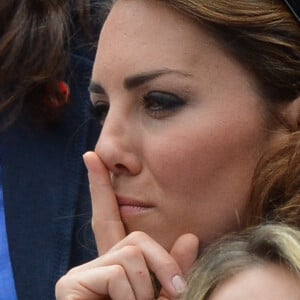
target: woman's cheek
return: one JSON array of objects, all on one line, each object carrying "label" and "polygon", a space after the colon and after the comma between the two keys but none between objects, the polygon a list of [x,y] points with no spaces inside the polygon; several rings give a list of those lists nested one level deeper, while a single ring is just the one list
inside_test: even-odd
[{"label": "woman's cheek", "polygon": [[164,189],[164,192],[180,192],[181,189],[183,192],[190,191],[190,187],[192,187],[206,178],[210,170],[214,170],[214,160],[210,158],[211,152],[207,150],[207,145],[200,143],[201,139],[195,138],[187,133],[181,135],[168,133],[167,138],[164,138],[154,141],[149,144],[147,158],[148,167],[152,175],[160,186]]}]

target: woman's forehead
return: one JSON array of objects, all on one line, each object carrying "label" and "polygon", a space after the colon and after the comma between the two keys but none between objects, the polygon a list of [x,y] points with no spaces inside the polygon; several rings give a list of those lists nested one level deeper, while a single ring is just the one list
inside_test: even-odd
[{"label": "woman's forehead", "polygon": [[157,1],[129,0],[131,1],[119,0],[112,10],[104,26],[100,36],[96,64],[106,64],[111,69],[114,64],[122,65],[129,64],[132,69],[143,64],[143,69],[134,71],[131,73],[138,73],[162,68],[177,69],[183,69],[188,65],[193,66],[197,63],[204,57],[212,52],[212,48],[216,50],[220,48],[216,40],[203,30],[192,20],[185,16],[178,13],[173,9]]}]

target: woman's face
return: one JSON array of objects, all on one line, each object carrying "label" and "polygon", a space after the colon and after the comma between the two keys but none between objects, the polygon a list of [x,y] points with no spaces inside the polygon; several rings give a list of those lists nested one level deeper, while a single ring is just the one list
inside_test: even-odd
[{"label": "woman's face", "polygon": [[265,128],[262,101],[257,94],[250,76],[238,63],[224,52],[219,45],[206,31],[189,19],[157,1],[141,0],[119,0],[113,8],[102,30],[92,76],[91,91],[92,100],[102,117],[109,106],[100,137],[95,150],[112,174],[112,183],[119,203],[121,216],[128,232],[139,230],[147,233],[168,249],[179,235],[190,232],[199,236],[201,241],[206,242],[220,234],[238,228],[245,213],[245,205],[249,198],[249,187],[256,163],[269,142],[269,134]]}]

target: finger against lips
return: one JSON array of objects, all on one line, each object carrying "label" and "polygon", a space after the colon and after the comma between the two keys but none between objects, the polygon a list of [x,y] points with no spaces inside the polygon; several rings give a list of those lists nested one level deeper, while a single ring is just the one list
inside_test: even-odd
[{"label": "finger against lips", "polygon": [[93,228],[98,250],[102,254],[109,250],[114,245],[125,237],[125,230],[120,217],[119,208],[111,184],[109,174],[107,170],[102,162],[95,152],[86,152],[83,157],[85,164],[88,170],[88,174],[92,201],[92,209],[93,213],[92,222]]}]

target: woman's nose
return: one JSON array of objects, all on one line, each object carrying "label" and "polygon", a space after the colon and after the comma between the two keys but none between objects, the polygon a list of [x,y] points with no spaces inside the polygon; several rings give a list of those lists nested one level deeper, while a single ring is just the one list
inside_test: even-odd
[{"label": "woman's nose", "polygon": [[107,116],[105,121],[95,149],[95,151],[109,170],[116,176],[123,174],[136,175],[141,171],[142,165],[137,152],[138,146],[137,147],[138,140],[136,136],[136,133],[130,124],[129,121],[117,116]]}]

